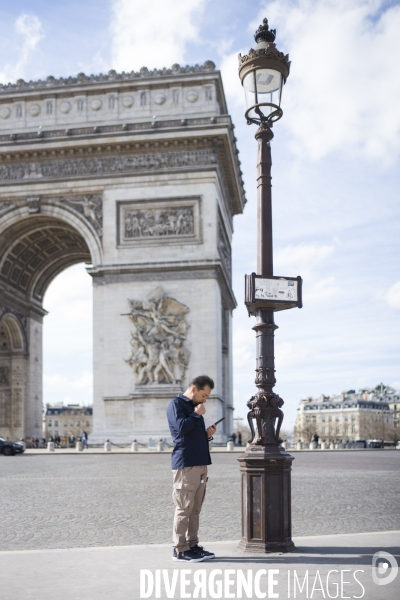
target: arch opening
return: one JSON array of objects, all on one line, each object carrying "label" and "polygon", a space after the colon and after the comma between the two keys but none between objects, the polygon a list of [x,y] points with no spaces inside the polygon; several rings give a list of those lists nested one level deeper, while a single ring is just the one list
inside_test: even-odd
[{"label": "arch opening", "polygon": [[14,289],[21,295],[27,296],[37,302],[41,303],[47,288],[56,275],[69,266],[81,262],[92,263],[90,251],[86,242],[80,233],[72,226],[56,218],[39,216],[34,219],[27,219],[11,226],[1,235],[0,252],[0,280],[6,286]]},{"label": "arch opening", "polygon": [[0,424],[0,436],[17,439],[42,437],[43,354],[42,341],[43,317],[48,313],[43,307],[43,300],[47,289],[55,277],[70,266],[80,263],[92,264],[93,248],[76,225],[54,216],[43,214],[37,214],[17,219],[11,224],[0,226]]}]

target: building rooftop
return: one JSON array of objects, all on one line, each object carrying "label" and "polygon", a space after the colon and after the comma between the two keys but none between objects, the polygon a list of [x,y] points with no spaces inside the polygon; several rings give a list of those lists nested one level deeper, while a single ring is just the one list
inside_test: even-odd
[{"label": "building rooftop", "polygon": [[60,415],[65,413],[68,414],[74,414],[93,415],[93,406],[82,406],[75,404],[77,405],[69,405],[65,406],[61,405],[47,405],[45,408],[45,415]]},{"label": "building rooftop", "polygon": [[392,389],[383,390],[380,394],[376,390],[368,391],[364,389],[357,392],[354,390],[345,391],[338,395],[327,396],[323,395],[317,398],[309,398],[301,400],[300,404],[303,410],[313,410],[336,409],[354,408],[359,407],[371,409],[389,409],[389,402],[400,400],[400,391]]}]

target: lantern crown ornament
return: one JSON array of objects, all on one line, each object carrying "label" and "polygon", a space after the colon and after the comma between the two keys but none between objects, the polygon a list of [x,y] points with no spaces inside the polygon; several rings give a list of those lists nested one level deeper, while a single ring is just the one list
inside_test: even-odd
[{"label": "lantern crown ornament", "polygon": [[251,48],[247,55],[238,54],[239,68],[239,74],[246,96],[247,110],[245,115],[248,124],[253,123],[266,127],[271,127],[274,122],[281,118],[283,112],[280,106],[283,86],[290,72],[290,65],[289,56],[279,51],[275,44],[276,30],[268,28],[268,20],[265,18],[255,33],[254,37],[257,44],[255,48]]},{"label": "lantern crown ornament", "polygon": [[276,35],[276,29],[270,30],[268,26],[268,21],[265,17],[262,24],[259,27],[255,33],[254,38],[257,44],[262,41],[274,43]]}]

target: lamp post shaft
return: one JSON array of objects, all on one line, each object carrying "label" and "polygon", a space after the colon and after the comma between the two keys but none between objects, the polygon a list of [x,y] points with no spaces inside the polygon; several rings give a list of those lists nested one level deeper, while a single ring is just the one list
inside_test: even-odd
[{"label": "lamp post shaft", "polygon": [[[255,383],[259,391],[246,403],[250,409],[248,420],[252,435],[252,440],[245,453],[239,460],[242,477],[242,536],[239,546],[243,550],[262,553],[291,551],[295,548],[291,536],[291,464],[293,459],[280,444],[279,432],[283,419],[282,405],[284,401],[272,390],[275,384],[274,343],[274,333],[277,328],[274,322],[274,310],[263,308],[256,311],[256,322],[253,328],[256,333],[257,354]],[[257,175],[258,198],[257,215],[257,265],[258,275],[273,277],[272,207],[271,186],[271,153],[270,142],[274,136],[269,126],[262,125],[255,134],[258,144]]]},{"label": "lamp post shaft", "polygon": [[[258,143],[257,166],[257,274],[267,277],[273,277],[273,246],[272,223],[272,182],[271,172],[272,162],[270,142],[273,138],[273,133],[270,127],[260,126],[256,133],[255,137]],[[263,309],[257,311],[256,323],[253,328],[256,332],[256,384],[260,392],[271,393],[276,382],[275,375],[274,352],[274,332],[277,327],[274,322],[274,314],[272,310]]]},{"label": "lamp post shaft", "polygon": [[257,203],[257,225],[258,231],[257,242],[257,273],[266,277],[273,277],[273,247],[272,228],[271,167],[272,166],[270,142],[273,137],[273,133],[269,127],[260,127],[254,136],[258,142],[257,173],[257,190],[258,194]]}]

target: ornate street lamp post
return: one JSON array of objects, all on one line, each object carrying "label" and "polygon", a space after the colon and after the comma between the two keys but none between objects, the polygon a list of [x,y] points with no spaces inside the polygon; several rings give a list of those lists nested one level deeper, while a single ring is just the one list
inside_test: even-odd
[{"label": "ornate street lamp post", "polygon": [[259,126],[255,135],[258,142],[257,181],[258,188],[257,223],[257,274],[246,275],[245,301],[249,314],[256,317],[255,326],[257,351],[255,383],[259,391],[246,403],[250,410],[248,420],[252,434],[252,440],[245,453],[239,460],[242,479],[242,535],[239,548],[254,552],[287,552],[294,549],[291,533],[291,465],[293,458],[281,445],[279,434],[283,418],[281,407],[285,402],[272,390],[275,384],[274,345],[274,333],[277,328],[274,322],[274,311],[302,306],[301,293],[302,278],[277,277],[273,275],[272,210],[271,201],[271,155],[270,142],[273,137],[272,126],[283,114],[280,105],[283,85],[288,77],[290,68],[289,58],[277,50],[274,42],[276,31],[268,29],[268,22],[265,18],[255,35],[256,47],[244,56],[239,55],[239,75],[246,94],[247,109],[245,114],[248,124],[254,123]]}]

